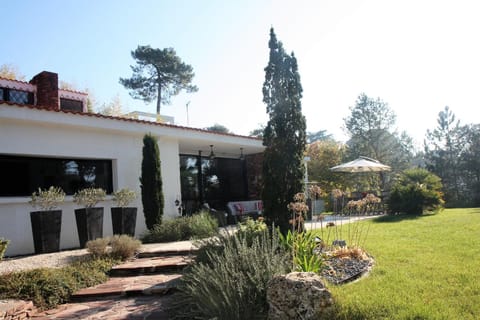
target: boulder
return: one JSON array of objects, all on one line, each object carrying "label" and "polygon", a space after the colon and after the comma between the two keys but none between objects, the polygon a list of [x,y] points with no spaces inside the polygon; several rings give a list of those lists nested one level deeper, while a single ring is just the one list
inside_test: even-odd
[{"label": "boulder", "polygon": [[333,300],[331,294],[325,286],[321,278],[316,274],[312,272],[293,272],[286,275],[275,276],[269,283],[267,289],[267,299],[269,306],[268,320],[274,320],[311,319],[328,319],[333,307]]}]

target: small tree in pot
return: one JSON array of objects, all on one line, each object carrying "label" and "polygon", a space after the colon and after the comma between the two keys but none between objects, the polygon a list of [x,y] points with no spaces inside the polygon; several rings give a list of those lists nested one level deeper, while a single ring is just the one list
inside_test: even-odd
[{"label": "small tree in pot", "polygon": [[32,193],[30,203],[34,208],[38,208],[41,210],[30,212],[31,223],[34,245],[34,249],[37,254],[42,253],[57,252],[60,248],[60,241],[62,210],[53,210],[56,208],[64,201],[65,193],[60,187],[54,187],[52,186],[48,189],[43,189],[39,188],[38,191]]},{"label": "small tree in pot", "polygon": [[84,188],[73,195],[75,203],[84,207],[80,209],[75,209],[75,214],[80,246],[83,249],[88,241],[103,237],[103,219],[104,207],[95,207],[100,201],[104,201],[107,193],[101,188]]},{"label": "small tree in pot", "polygon": [[128,207],[128,205],[137,197],[134,191],[125,188],[116,191],[113,195],[113,200],[116,204],[116,207],[111,207],[111,216],[112,220],[113,234],[125,234],[134,237],[136,224],[137,208],[135,207]]}]

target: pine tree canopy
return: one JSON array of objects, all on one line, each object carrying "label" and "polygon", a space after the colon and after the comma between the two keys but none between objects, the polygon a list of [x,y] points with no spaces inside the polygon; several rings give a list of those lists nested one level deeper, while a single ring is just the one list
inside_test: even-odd
[{"label": "pine tree canopy", "polygon": [[120,78],[120,82],[125,88],[130,89],[130,95],[135,99],[139,99],[149,103],[156,99],[157,103],[157,114],[160,114],[160,108],[161,104],[169,104],[171,97],[179,94],[182,89],[188,92],[195,92],[199,90],[196,86],[191,84],[194,74],[192,66],[184,63],[177,55],[173,48],[158,49],[148,46],[138,46],[131,54],[137,64],[131,67],[133,74],[131,78]]}]

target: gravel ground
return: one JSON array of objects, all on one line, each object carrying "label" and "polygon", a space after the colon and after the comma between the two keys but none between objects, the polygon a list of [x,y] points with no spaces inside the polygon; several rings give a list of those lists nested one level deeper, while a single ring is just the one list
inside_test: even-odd
[{"label": "gravel ground", "polygon": [[84,257],[88,254],[86,249],[81,249],[77,250],[69,250],[52,253],[33,255],[5,258],[0,263],[0,274],[16,271],[28,270],[43,267],[59,268]]}]

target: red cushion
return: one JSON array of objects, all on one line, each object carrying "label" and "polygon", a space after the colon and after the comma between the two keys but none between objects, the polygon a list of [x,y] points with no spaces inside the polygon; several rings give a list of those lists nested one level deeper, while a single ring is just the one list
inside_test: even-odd
[{"label": "red cushion", "polygon": [[256,201],[256,209],[261,211],[262,209],[263,211],[263,203],[262,201],[258,201],[257,203]]},{"label": "red cushion", "polygon": [[238,203],[233,205],[235,206],[234,207],[237,213],[241,213],[240,214],[244,212],[245,209],[244,208],[242,204]]}]

